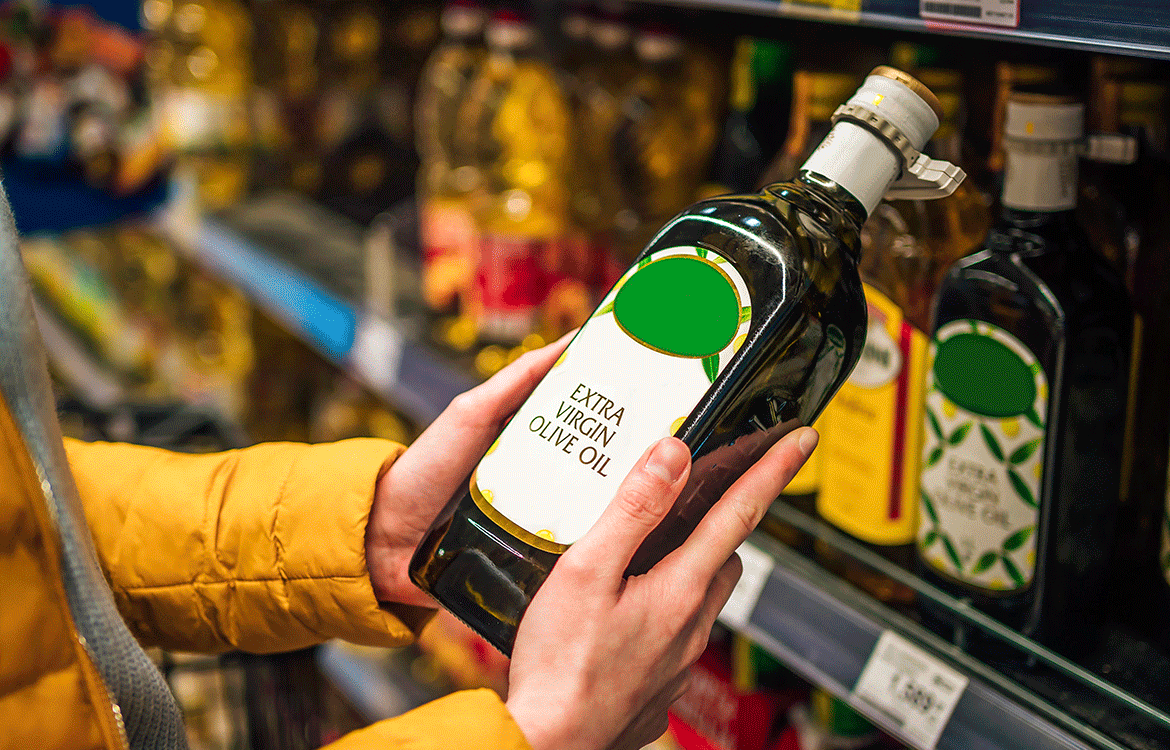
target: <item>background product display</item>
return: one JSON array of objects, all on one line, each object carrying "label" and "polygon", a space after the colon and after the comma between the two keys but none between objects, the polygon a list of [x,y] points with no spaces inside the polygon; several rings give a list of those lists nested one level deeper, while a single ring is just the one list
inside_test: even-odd
[{"label": "background product display", "polygon": [[[603,340],[584,365],[576,343],[550,377],[558,389],[520,415],[538,448],[569,449],[599,484],[656,438],[677,433],[698,459],[760,427],[816,420],[820,446],[741,551],[745,573],[657,749],[748,750],[882,747],[1170,750],[1170,170],[1170,18],[1147,3],[823,0],[662,2],[415,0],[97,0],[89,5],[0,4],[0,160],[65,435],[206,453],[271,441],[326,442],[369,435],[409,443],[460,393],[584,323],[580,343],[607,325],[696,369],[662,370]],[[506,697],[508,660],[458,618],[439,613],[414,647],[375,649],[336,643],[288,654],[203,656],[148,650],[171,688],[192,748],[312,748],[461,688],[486,687]],[[764,188],[828,160],[843,139],[839,109],[881,64],[906,71],[936,95],[938,128],[917,149],[968,174],[947,198],[866,194],[857,170],[833,177],[866,206],[850,256],[828,251],[832,212],[822,206],[793,219],[812,248],[789,275],[820,296],[855,262],[856,335],[840,337],[848,355],[801,358],[801,337],[759,367],[759,379],[732,378],[736,353],[760,349],[750,332],[789,323],[756,269],[784,233],[747,208]],[[473,495],[523,533],[546,567],[589,526],[581,480],[517,505],[509,490],[544,475],[507,433],[476,474]],[[624,384],[635,381],[666,399],[694,374],[689,402],[638,432]],[[711,408],[688,419],[694,403],[736,403],[720,434],[702,432]],[[688,336],[663,341],[649,312],[670,307]],[[832,380],[825,408],[800,409],[794,392]],[[865,169],[887,159],[902,174],[899,148],[880,145]],[[683,238],[679,214],[710,220]],[[762,385],[794,383],[789,403]],[[736,299],[734,322],[712,295]],[[889,92],[865,89],[871,110]],[[757,250],[727,240],[748,232]],[[702,400],[714,382],[728,398]],[[804,200],[789,187],[776,205]]]}]

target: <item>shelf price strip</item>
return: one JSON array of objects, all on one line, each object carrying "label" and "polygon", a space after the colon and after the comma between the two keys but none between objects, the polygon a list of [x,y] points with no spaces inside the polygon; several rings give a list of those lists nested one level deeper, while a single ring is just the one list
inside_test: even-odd
[{"label": "shelf price strip", "polygon": [[968,684],[967,678],[894,632],[886,629],[881,635],[853,691],[854,698],[876,709],[893,721],[905,739],[925,750],[932,750],[936,745],[959,700]]},{"label": "shelf price strip", "polygon": [[1014,28],[1019,26],[1020,0],[961,0],[955,3],[948,0],[919,0],[919,16],[927,22],[951,22],[961,24],[987,25]]}]

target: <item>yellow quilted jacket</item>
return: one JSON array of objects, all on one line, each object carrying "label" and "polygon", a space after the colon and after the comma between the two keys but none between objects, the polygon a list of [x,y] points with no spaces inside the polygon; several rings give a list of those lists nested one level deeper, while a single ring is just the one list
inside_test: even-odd
[{"label": "yellow quilted jacket", "polygon": [[[377,440],[353,440],[317,446],[271,444],[220,454],[192,456],[133,446],[67,441],[68,455],[97,552],[123,618],[141,643],[179,650],[212,652],[233,649],[266,652],[295,649],[336,637],[366,645],[399,646],[410,642],[429,614],[421,609],[381,607],[374,598],[364,561],[364,533],[375,482],[403,448]],[[58,539],[30,457],[4,401],[0,397],[0,750],[76,750],[124,748],[117,717],[100,677],[74,627],[61,578]],[[482,690],[461,692],[351,734],[329,747],[333,750],[408,748],[412,750],[529,750],[529,746],[494,692]]]}]

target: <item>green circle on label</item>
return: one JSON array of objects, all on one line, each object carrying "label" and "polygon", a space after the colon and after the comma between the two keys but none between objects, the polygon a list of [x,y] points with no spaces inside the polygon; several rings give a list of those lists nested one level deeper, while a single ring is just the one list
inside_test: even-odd
[{"label": "green circle on label", "polygon": [[949,399],[958,406],[970,412],[988,417],[1005,418],[1027,413],[1033,408],[1037,393],[1035,374],[1013,349],[992,338],[974,333],[961,333],[938,344],[933,370],[937,387]]},{"label": "green circle on label", "polygon": [[740,301],[731,280],[713,264],[695,256],[669,256],[650,263],[633,274],[619,290],[614,301],[614,315],[617,322],[626,333],[644,346],[675,356],[694,358],[706,357],[720,352],[730,344],[740,324]]}]

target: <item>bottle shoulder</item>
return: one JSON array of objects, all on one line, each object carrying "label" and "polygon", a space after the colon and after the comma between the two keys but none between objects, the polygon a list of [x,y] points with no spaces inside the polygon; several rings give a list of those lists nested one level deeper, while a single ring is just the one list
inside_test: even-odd
[{"label": "bottle shoulder", "polygon": [[698,244],[720,253],[742,270],[756,278],[757,284],[787,290],[786,296],[811,285],[827,291],[843,276],[845,281],[857,275],[855,259],[859,240],[856,232],[846,230],[842,238],[837,232],[841,229],[798,203],[779,201],[765,194],[723,195],[696,203],[666,224],[650,245],[650,251],[677,244]]}]

